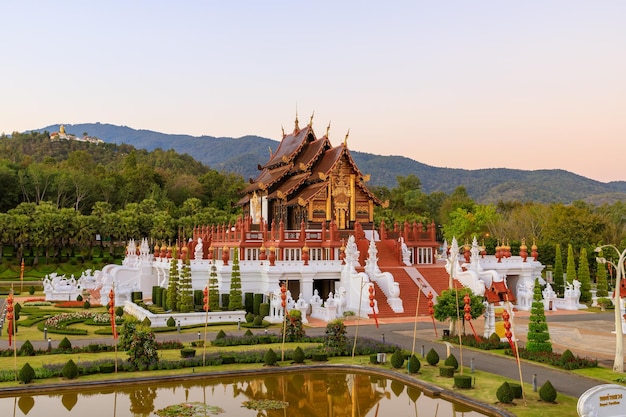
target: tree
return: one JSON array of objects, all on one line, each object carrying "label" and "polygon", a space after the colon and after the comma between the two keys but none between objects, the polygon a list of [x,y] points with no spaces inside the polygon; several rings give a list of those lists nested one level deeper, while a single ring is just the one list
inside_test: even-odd
[{"label": "tree", "polygon": [[169,277],[167,298],[168,306],[170,310],[177,311],[177,297],[178,291],[179,271],[178,267],[179,265],[179,261],[177,257],[176,249],[175,246],[172,250],[172,257],[170,263]]},{"label": "tree", "polygon": [[554,289],[557,294],[563,294],[564,289],[563,268],[561,250],[560,244],[556,244],[555,251],[554,274],[553,278],[554,282]]},{"label": "tree", "polygon": [[136,327],[127,352],[130,364],[136,369],[141,370],[145,370],[159,362],[156,339],[154,334],[148,327],[141,325],[136,326]]},{"label": "tree", "polygon": [[578,279],[581,284],[580,290],[581,292],[580,301],[584,303],[588,303],[592,300],[591,289],[590,276],[589,265],[587,257],[587,250],[583,247],[580,252],[580,255],[578,269]]},{"label": "tree", "polygon": [[[595,295],[600,298],[603,297],[608,297],[608,287],[607,278],[606,263],[597,263],[596,276],[596,286],[597,290]],[[602,251],[597,254],[600,259],[604,257]]]},{"label": "tree", "polygon": [[464,298],[467,293],[470,297],[471,317],[475,319],[481,316],[484,312],[485,307],[483,303],[483,297],[475,295],[469,288],[462,288],[458,290],[458,301],[457,298],[457,288],[442,291],[437,298],[437,302],[434,306],[434,317],[441,322],[449,319],[451,323],[451,334],[456,334],[456,328],[455,324],[459,316],[462,320],[464,316]]},{"label": "tree", "polygon": [[241,287],[241,277],[240,272],[239,261],[238,248],[234,248],[233,255],[231,278],[230,289],[230,293],[228,309],[232,311],[235,310],[239,310],[244,308],[243,303],[243,299]]},{"label": "tree", "polygon": [[192,312],[194,309],[194,305],[192,284],[190,262],[189,257],[187,252],[185,250],[184,254],[184,258],[182,262],[182,270],[181,277],[178,290],[179,296],[179,300],[180,304],[178,308],[180,312],[185,313]]},{"label": "tree", "polygon": [[543,298],[540,285],[538,279],[535,282],[534,288],[533,301],[529,318],[528,332],[527,337],[526,350],[529,352],[552,352],[552,348],[548,327],[545,316]]},{"label": "tree", "polygon": [[566,271],[566,280],[571,284],[575,280],[577,280],[576,267],[573,251],[573,246],[570,244],[568,244],[567,262]]},{"label": "tree", "polygon": [[220,311],[219,302],[219,286],[217,274],[217,268],[214,260],[213,259],[211,266],[209,280],[209,305],[210,311]]}]

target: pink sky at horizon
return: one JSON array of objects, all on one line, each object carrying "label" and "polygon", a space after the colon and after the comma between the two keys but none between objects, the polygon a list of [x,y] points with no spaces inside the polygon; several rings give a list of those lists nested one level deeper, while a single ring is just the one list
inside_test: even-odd
[{"label": "pink sky at horizon", "polygon": [[282,126],[290,132],[297,109],[302,126],[315,111],[314,128],[320,136],[331,122],[330,141],[338,145],[350,130],[350,149],[381,155],[402,155],[432,166],[454,168],[563,169],[601,182],[626,181],[621,155],[626,155],[626,29],[626,1],[585,2],[577,0],[515,3],[488,1],[442,4],[409,1],[386,4],[375,2],[320,2],[304,5],[281,1],[266,4],[189,1],[181,4],[159,1],[144,5],[114,1],[94,4],[74,1],[14,3],[0,4],[0,16],[7,17],[0,26],[0,53],[5,59],[0,80],[0,134],[35,129],[53,124],[108,123],[167,133],[236,137],[251,134],[278,140]]}]

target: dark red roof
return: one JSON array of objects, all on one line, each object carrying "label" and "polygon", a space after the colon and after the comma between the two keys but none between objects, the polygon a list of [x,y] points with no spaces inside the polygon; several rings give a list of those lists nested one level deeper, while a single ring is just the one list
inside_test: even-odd
[{"label": "dark red roof", "polygon": [[267,168],[271,168],[291,162],[300,151],[301,148],[308,142],[314,141],[315,137],[310,125],[305,127],[305,128],[291,134],[284,136],[278,147],[268,162],[262,167]]}]

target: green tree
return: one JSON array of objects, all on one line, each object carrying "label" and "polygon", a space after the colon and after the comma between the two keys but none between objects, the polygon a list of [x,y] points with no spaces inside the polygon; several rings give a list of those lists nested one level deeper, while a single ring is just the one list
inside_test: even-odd
[{"label": "green tree", "polygon": [[588,303],[592,300],[591,287],[591,283],[589,265],[587,257],[587,251],[585,247],[581,248],[577,275],[581,285],[580,291],[581,291],[580,301],[584,303]]},{"label": "green tree", "polygon": [[[596,286],[597,290],[596,295],[598,298],[603,297],[608,297],[608,286],[607,277],[606,264],[602,263],[597,263],[596,276]],[[605,257],[601,251],[598,255],[599,258]]]},{"label": "green tree", "polygon": [[217,269],[216,264],[214,259],[211,265],[209,279],[209,305],[210,311],[220,311],[219,300],[220,295],[219,292],[219,286],[217,273]]},{"label": "green tree", "polygon": [[576,270],[576,265],[573,251],[573,247],[570,243],[568,246],[567,261],[566,272],[566,276],[567,282],[572,283],[577,279]]},{"label": "green tree", "polygon": [[238,248],[234,248],[233,254],[232,267],[230,289],[230,293],[228,309],[232,311],[233,310],[239,310],[244,308],[243,301],[243,297],[241,287],[241,277],[240,272],[239,261]]},{"label": "green tree", "polygon": [[477,296],[468,288],[462,288],[458,290],[458,300],[457,297],[457,289],[450,289],[442,291],[437,298],[437,302],[434,306],[434,317],[441,322],[449,319],[451,334],[456,334],[456,323],[459,316],[463,321],[464,313],[464,298],[466,294],[470,296],[470,313],[473,320],[479,317],[484,313],[485,307],[483,303],[483,297]]},{"label": "green tree", "polygon": [[543,298],[540,285],[538,279],[535,282],[534,288],[533,301],[529,318],[528,332],[527,337],[526,350],[530,352],[552,352],[552,348],[548,327],[545,316]]},{"label": "green tree", "polygon": [[127,351],[130,363],[136,370],[145,370],[158,363],[159,359],[156,340],[154,333],[147,327],[142,325],[138,325],[130,342],[130,346]]},{"label": "green tree", "polygon": [[564,291],[564,283],[563,272],[564,274],[563,268],[562,257],[560,244],[556,244],[555,250],[554,273],[553,277],[554,283],[554,289],[556,293],[562,295]]},{"label": "green tree", "polygon": [[183,252],[186,253],[182,262],[182,270],[180,282],[178,291],[180,300],[180,304],[179,311],[185,313],[192,312],[194,309],[193,290],[192,287],[191,270],[189,257],[187,252]]},{"label": "green tree", "polygon": [[179,262],[176,251],[175,246],[172,251],[172,257],[170,263],[169,277],[167,298],[169,309],[177,312],[177,303],[179,280]]}]

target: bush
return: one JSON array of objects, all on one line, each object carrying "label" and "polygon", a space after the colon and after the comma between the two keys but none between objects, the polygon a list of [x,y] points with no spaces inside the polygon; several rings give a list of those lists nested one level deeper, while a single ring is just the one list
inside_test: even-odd
[{"label": "bush", "polygon": [[80,294],[76,297],[76,301],[82,302],[83,300],[82,294],[81,296]]},{"label": "bush", "polygon": [[247,313],[245,316],[245,321],[248,323],[254,322],[253,321],[255,317],[253,313]]},{"label": "bush", "polygon": [[150,328],[152,324],[149,318],[147,317],[146,316],[142,322],[141,322],[144,327]]},{"label": "bush", "polygon": [[104,364],[100,364],[99,369],[101,373],[113,373],[115,369],[115,364],[113,363],[102,363]]},{"label": "bush", "polygon": [[226,336],[225,332],[222,330],[220,330],[216,335],[215,340],[216,338],[216,340],[225,338]]},{"label": "bush", "polygon": [[426,359],[427,363],[432,366],[436,366],[439,362],[440,358],[437,352],[436,352],[432,347],[428,353],[427,352]]},{"label": "bush", "polygon": [[167,319],[166,324],[169,327],[174,327],[176,326],[176,322],[174,318],[171,316]]},{"label": "bush", "polygon": [[263,318],[269,316],[270,308],[270,304],[268,303],[261,303],[259,306],[259,314],[257,314]]},{"label": "bush", "polygon": [[472,377],[467,375],[458,375],[454,376],[454,385],[456,388],[463,389],[467,389],[471,388],[472,384]]},{"label": "bush", "polygon": [[277,362],[277,356],[275,352],[270,348],[265,354],[264,357],[264,364],[268,366],[275,366]]},{"label": "bush", "polygon": [[398,369],[402,368],[405,360],[404,356],[400,350],[396,350],[392,355],[390,361],[393,368]]},{"label": "bush", "polygon": [[542,386],[539,391],[539,395],[542,401],[547,402],[554,403],[556,399],[557,395],[557,391],[548,379]]},{"label": "bush", "polygon": [[444,366],[439,367],[439,373],[441,377],[445,377],[449,378],[453,377],[455,373],[455,369],[451,366],[447,366],[443,365]]},{"label": "bush", "polygon": [[372,353],[374,354],[370,354],[370,363],[373,364],[378,364],[378,354],[376,353]]},{"label": "bush", "polygon": [[19,355],[22,356],[34,356],[35,352],[34,348],[32,344],[29,340],[26,340],[22,345],[19,350]]},{"label": "bush", "polygon": [[514,398],[519,399],[523,398],[523,394],[522,387],[519,383],[515,383],[509,382],[509,385],[513,393],[514,397]]},{"label": "bush", "polygon": [[66,351],[72,349],[72,345],[68,338],[66,337],[64,337],[60,342],[58,346],[58,349]]},{"label": "bush", "polygon": [[31,285],[32,286],[30,286],[28,291],[30,295],[33,295],[35,292],[35,287]]},{"label": "bush", "polygon": [[347,332],[344,324],[341,320],[337,319],[328,323],[326,327],[325,335],[325,346],[330,348],[334,348],[340,351],[344,351],[346,349],[347,339]]},{"label": "bush", "polygon": [[417,357],[416,355],[412,355],[409,359],[408,364],[408,372],[409,374],[413,374],[418,373],[421,367],[421,363]]},{"label": "bush", "polygon": [[444,362],[444,365],[453,367],[455,371],[458,370],[459,365],[457,360],[455,356],[452,354],[450,354],[446,359]]},{"label": "bush", "polygon": [[304,352],[301,347],[298,346],[293,352],[292,358],[294,363],[302,364],[305,360],[305,356]]},{"label": "bush", "polygon": [[88,301],[84,301],[83,306],[84,309],[90,309],[91,307],[91,303]]},{"label": "bush", "polygon": [[313,361],[324,362],[328,360],[327,358],[328,358],[327,354],[323,352],[316,352],[312,353],[312,359]]},{"label": "bush", "polygon": [[67,379],[74,379],[78,377],[79,371],[79,370],[77,366],[74,362],[74,361],[70,359],[65,365],[62,370],[62,376]]},{"label": "bush", "polygon": [[262,327],[263,325],[263,321],[262,316],[258,315],[254,317],[253,322],[253,326],[258,327]]},{"label": "bush", "polygon": [[564,364],[575,360],[575,357],[573,353],[568,349],[561,354],[561,356],[560,360],[562,364]]},{"label": "bush", "polygon": [[196,349],[188,348],[184,348],[180,350],[180,354],[182,358],[191,358],[195,357],[196,353]]},{"label": "bush", "polygon": [[18,378],[22,383],[27,384],[31,382],[35,377],[35,372],[34,370],[29,363],[25,363],[23,367],[20,370],[18,374]]},{"label": "bush", "polygon": [[506,403],[504,404],[512,403],[514,398],[514,394],[508,382],[505,381],[497,390],[496,395],[497,398],[500,403]]},{"label": "bush", "polygon": [[253,336],[253,334],[250,329],[247,329],[245,333],[244,332],[244,337],[249,337]]},{"label": "bush", "polygon": [[235,362],[235,357],[231,355],[225,355],[223,356],[222,357],[222,364],[234,364]]},{"label": "bush", "polygon": [[118,317],[122,317],[124,313],[123,307],[121,306],[117,306],[115,309],[115,315]]}]

